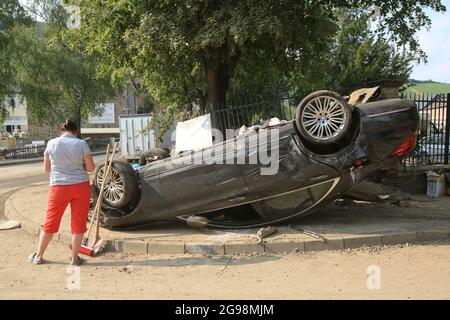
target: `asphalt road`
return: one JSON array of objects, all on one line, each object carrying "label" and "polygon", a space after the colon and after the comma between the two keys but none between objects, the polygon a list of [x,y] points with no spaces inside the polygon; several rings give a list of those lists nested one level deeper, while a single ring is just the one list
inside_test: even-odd
[{"label": "asphalt road", "polygon": [[[122,254],[113,252],[94,258],[88,258],[87,264],[82,267],[76,281],[67,269],[69,250],[66,244],[61,242],[53,242],[45,257],[50,263],[39,267],[31,264],[25,259],[36,248],[37,239],[22,229],[0,232],[0,299],[195,299],[408,299],[450,299],[450,247],[448,242],[416,246],[396,246],[380,248],[365,248],[357,250],[310,253],[298,253],[286,255],[243,255],[235,257],[215,257],[176,255],[161,255],[143,256]],[[43,172],[42,163],[35,163],[0,167],[0,214],[2,214],[4,199],[16,189],[35,183],[46,183],[48,176]],[[97,156],[97,161],[103,157]]]},{"label": "asphalt road", "polygon": [[[4,203],[11,193],[18,189],[34,184],[41,183],[46,183],[48,180],[48,174],[45,173],[43,167],[43,162],[35,162],[31,163],[25,163],[1,166],[0,167],[0,219],[5,217],[3,207]],[[104,155],[94,156],[94,161],[98,162],[104,159]]]},{"label": "asphalt road", "polygon": [[[48,181],[48,176],[43,170],[43,162],[33,162],[35,163],[18,164],[3,166],[0,167],[0,193],[2,189],[18,188],[26,186],[30,184],[44,182]],[[98,162],[104,159],[104,155],[98,155],[94,157],[94,161]]]}]

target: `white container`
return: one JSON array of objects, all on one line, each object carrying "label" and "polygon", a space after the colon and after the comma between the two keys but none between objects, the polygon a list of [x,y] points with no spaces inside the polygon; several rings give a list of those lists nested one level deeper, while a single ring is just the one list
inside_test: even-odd
[{"label": "white container", "polygon": [[151,118],[151,116],[147,114],[127,115],[119,117],[120,139],[121,156],[130,160],[139,158],[142,154],[150,149],[155,148],[156,142],[154,132],[153,130],[148,130]]},{"label": "white container", "polygon": [[430,197],[435,198],[440,197],[446,194],[446,179],[444,175],[440,175],[433,173],[427,175],[427,196]]}]

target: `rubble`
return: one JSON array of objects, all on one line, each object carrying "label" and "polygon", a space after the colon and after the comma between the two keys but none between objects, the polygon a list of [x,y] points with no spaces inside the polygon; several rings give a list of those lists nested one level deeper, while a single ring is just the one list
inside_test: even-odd
[{"label": "rubble", "polygon": [[187,224],[191,227],[198,228],[203,228],[207,226],[209,221],[208,220],[207,218],[200,216],[191,216],[186,220]]},{"label": "rubble", "polygon": [[388,192],[379,184],[365,180],[358,184],[348,191],[345,195],[350,197],[356,200],[371,202],[377,202],[381,199],[385,198],[389,198]]},{"label": "rubble", "polygon": [[259,240],[258,244],[259,243],[263,243],[263,239],[264,239],[278,232],[279,231],[275,228],[270,226],[268,227],[259,229],[257,233],[257,237]]}]

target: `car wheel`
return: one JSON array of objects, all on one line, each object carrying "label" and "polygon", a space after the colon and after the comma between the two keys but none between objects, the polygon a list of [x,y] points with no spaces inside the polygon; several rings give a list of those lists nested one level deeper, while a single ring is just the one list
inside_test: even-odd
[{"label": "car wheel", "polygon": [[170,157],[170,153],[167,149],[159,148],[155,148],[147,151],[142,154],[139,159],[139,164],[140,166],[144,166],[152,162],[168,158]]},{"label": "car wheel", "polygon": [[304,139],[311,143],[324,145],[339,142],[342,138],[346,136],[351,124],[352,107],[347,103],[343,97],[336,93],[331,91],[317,91],[307,96],[300,104],[297,109],[295,122],[298,130]]},{"label": "car wheel", "polygon": [[[113,161],[110,174],[110,178],[105,187],[103,202],[114,208],[123,208],[133,203],[138,194],[138,183],[136,173],[130,164],[120,161]],[[94,185],[99,193],[104,177],[105,167],[105,162],[103,161],[98,165],[94,175]]]}]

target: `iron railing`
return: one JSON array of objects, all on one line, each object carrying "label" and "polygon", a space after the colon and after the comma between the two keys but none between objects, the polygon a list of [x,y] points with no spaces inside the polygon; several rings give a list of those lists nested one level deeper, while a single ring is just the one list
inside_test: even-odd
[{"label": "iron railing", "polygon": [[293,120],[295,116],[295,111],[299,101],[299,97],[291,97],[269,96],[271,97],[260,98],[262,97],[251,98],[247,97],[243,98],[235,98],[229,101],[225,107],[216,108],[213,113],[214,122],[219,129],[223,131],[226,129],[238,129],[244,125],[248,127],[254,125],[260,124],[264,120],[269,120],[270,118],[277,117],[281,120]]},{"label": "iron railing", "polygon": [[[420,121],[417,144],[414,150],[404,161],[404,165],[417,166],[435,164],[449,164],[450,153],[449,148],[449,142],[450,124],[448,120],[450,117],[450,93],[448,94],[427,95],[423,94],[417,95],[411,94],[402,96],[416,102],[420,116]],[[249,126],[261,123],[261,120],[266,120],[276,116],[282,120],[294,120],[296,108],[302,97],[278,97],[258,98],[250,98],[232,99],[226,107],[216,108],[213,113],[214,123],[223,133],[225,129],[237,129],[244,125]]]},{"label": "iron railing", "polygon": [[416,102],[418,108],[420,119],[419,124],[417,144],[414,150],[405,160],[405,164],[415,166],[442,164],[449,164],[450,151],[449,147],[450,133],[450,124],[448,120],[450,116],[450,93],[446,94],[414,94],[404,95],[405,98],[408,98]]},{"label": "iron railing", "polygon": [[26,159],[33,158],[42,157],[46,147],[45,145],[41,145],[37,146],[33,146],[17,147],[0,149],[0,160]]}]

